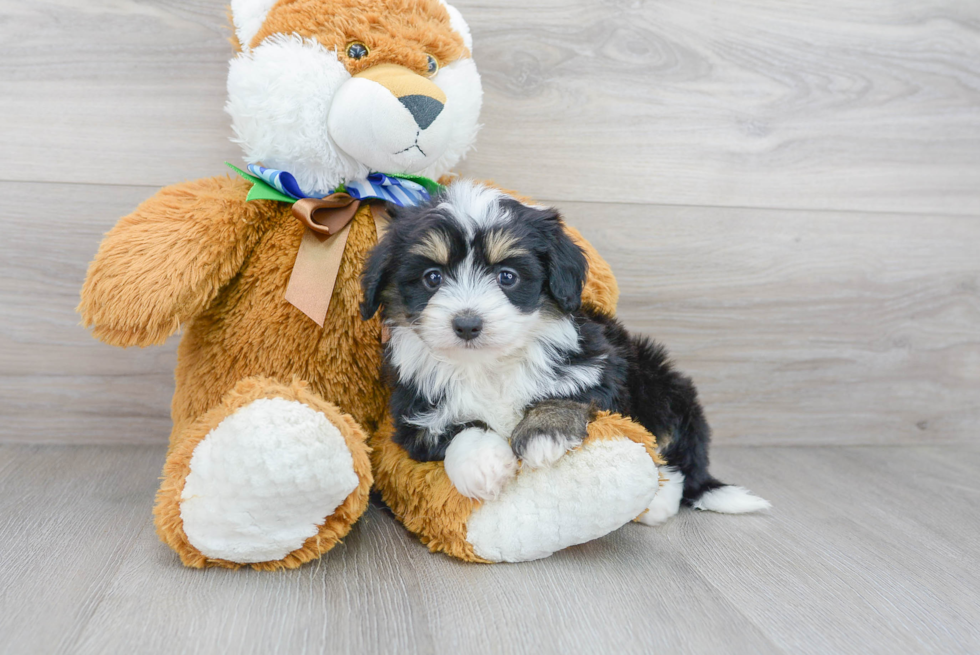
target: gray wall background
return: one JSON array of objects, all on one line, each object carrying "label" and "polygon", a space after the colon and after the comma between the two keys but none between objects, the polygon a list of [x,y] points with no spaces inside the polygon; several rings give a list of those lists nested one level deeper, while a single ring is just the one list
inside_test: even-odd
[{"label": "gray wall background", "polygon": [[[949,0],[800,1],[730,0],[483,2],[457,1],[470,24],[485,88],[484,131],[462,170],[558,205],[611,262],[622,287],[621,315],[629,326],[663,340],[700,386],[719,444],[948,444],[975,439],[980,422],[980,3]],[[79,325],[73,310],[86,267],[104,232],[162,185],[225,172],[222,162],[240,160],[223,108],[228,32],[223,0],[0,0],[0,441],[43,443],[163,443],[167,438],[176,338],[161,348],[121,351],[94,341]]]}]

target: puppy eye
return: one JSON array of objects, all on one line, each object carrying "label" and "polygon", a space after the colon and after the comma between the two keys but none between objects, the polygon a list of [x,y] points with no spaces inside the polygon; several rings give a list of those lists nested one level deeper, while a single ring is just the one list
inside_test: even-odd
[{"label": "puppy eye", "polygon": [[346,55],[351,59],[357,60],[361,59],[369,54],[369,50],[366,45],[360,42],[352,42],[346,46]]},{"label": "puppy eye", "polygon": [[437,60],[431,55],[427,55],[427,71],[429,76],[435,75],[439,68],[439,64]]},{"label": "puppy eye", "polygon": [[443,278],[441,271],[438,269],[428,269],[423,273],[422,280],[425,287],[431,291],[435,290],[441,285]]},{"label": "puppy eye", "polygon": [[518,283],[519,277],[517,273],[510,269],[502,269],[497,276],[497,280],[499,285],[504,288],[512,288]]}]

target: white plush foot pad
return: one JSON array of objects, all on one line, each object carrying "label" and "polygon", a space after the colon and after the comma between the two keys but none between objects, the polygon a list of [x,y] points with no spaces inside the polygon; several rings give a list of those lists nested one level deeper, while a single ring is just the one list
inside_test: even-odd
[{"label": "white plush foot pad", "polygon": [[659,474],[666,480],[646,511],[635,520],[641,523],[651,526],[659,525],[678,513],[683,494],[685,476],[675,468],[669,467],[662,467]]},{"label": "white plush foot pad", "polygon": [[467,538],[477,555],[490,561],[525,561],[543,558],[561,549],[601,537],[636,518],[650,504],[658,490],[659,478],[656,466],[642,445],[626,439],[595,441],[568,453],[551,468],[533,469],[522,468],[518,476],[505,487],[497,499],[485,502],[472,513],[467,524]]},{"label": "white plush foot pad", "polygon": [[351,454],[339,430],[321,413],[299,402],[278,398],[256,400],[227,417],[198,444],[194,451],[181,497],[181,513],[184,531],[192,545],[206,556],[241,563],[251,563],[281,559],[303,545],[358,485]]}]

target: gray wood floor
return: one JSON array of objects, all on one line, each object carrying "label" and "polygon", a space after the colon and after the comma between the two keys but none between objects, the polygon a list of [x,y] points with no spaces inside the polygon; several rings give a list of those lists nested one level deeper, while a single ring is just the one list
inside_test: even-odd
[{"label": "gray wood floor", "polygon": [[774,501],[771,515],[732,517],[686,512],[658,530],[633,524],[599,541],[523,565],[471,566],[430,554],[382,509],[373,506],[343,544],[313,566],[277,574],[185,570],[153,534],[150,511],[164,453],[176,342],[155,349],[116,351],[89,338],[73,311],[84,272],[103,232],[161,185],[225,172],[222,161],[239,159],[223,109],[228,48],[223,0],[0,0],[0,540],[0,654],[48,653],[585,652],[662,653],[980,653],[980,264],[980,4],[972,0],[726,0],[480,0],[454,0],[471,25],[486,93],[478,148],[461,169],[558,205],[610,261],[622,286],[621,316],[630,328],[659,337],[698,384],[715,431],[715,472]]},{"label": "gray wood floor", "polygon": [[188,570],[154,535],[148,512],[163,451],[159,446],[48,446],[0,445],[0,651],[7,653],[517,653],[613,652],[628,653],[975,653],[980,651],[980,524],[978,520],[980,447],[719,447],[714,460],[722,478],[748,483],[775,504],[770,515],[731,517],[687,511],[660,529],[631,524],[605,538],[537,562],[514,565],[468,565],[429,552],[383,510],[373,506],[345,541],[316,564],[291,572],[270,573]]}]

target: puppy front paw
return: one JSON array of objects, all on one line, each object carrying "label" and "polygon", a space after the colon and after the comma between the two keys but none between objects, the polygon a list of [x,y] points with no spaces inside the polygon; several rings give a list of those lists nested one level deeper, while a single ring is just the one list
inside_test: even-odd
[{"label": "puppy front paw", "polygon": [[474,499],[487,500],[496,498],[509,480],[516,474],[518,462],[507,442],[496,433],[473,427],[462,431],[453,438],[445,453],[444,467],[448,476],[460,494]]},{"label": "puppy front paw", "polygon": [[[533,469],[549,467],[556,463],[567,451],[574,447],[561,437],[553,435],[540,434],[523,442],[520,447],[520,459],[524,465]],[[515,448],[515,453],[519,451]]]},{"label": "puppy front paw", "polygon": [[587,435],[587,425],[594,417],[595,413],[590,405],[568,400],[550,399],[541,401],[531,406],[526,412],[524,417],[512,433],[511,444],[513,452],[523,463],[531,468],[539,468],[553,465],[568,451],[580,445]]}]

